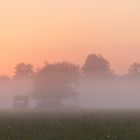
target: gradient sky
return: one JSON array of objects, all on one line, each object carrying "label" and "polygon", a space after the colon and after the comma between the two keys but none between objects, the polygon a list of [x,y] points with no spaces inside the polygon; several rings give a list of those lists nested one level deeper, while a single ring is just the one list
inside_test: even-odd
[{"label": "gradient sky", "polygon": [[66,60],[77,63],[82,64],[87,54],[92,53],[96,53],[101,54],[110,61],[113,69],[118,73],[122,73],[126,72],[129,66],[132,62],[136,61],[140,62],[140,9],[139,11],[140,4],[140,0],[25,0],[21,1],[17,0],[0,0],[0,70],[0,74],[12,74],[14,65],[18,62],[24,61],[32,63],[38,67],[45,61],[53,62],[58,60]]}]

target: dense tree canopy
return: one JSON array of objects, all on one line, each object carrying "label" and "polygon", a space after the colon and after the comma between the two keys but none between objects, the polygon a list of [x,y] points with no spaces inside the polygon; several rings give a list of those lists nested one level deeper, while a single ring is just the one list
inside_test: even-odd
[{"label": "dense tree canopy", "polygon": [[85,61],[85,62],[81,69],[82,69],[83,73],[88,76],[98,76],[102,77],[103,76],[107,76],[112,75],[112,71],[111,71],[109,62],[103,57],[100,55],[93,54],[89,54]]},{"label": "dense tree canopy", "polygon": [[52,101],[54,106],[55,103],[58,107],[60,105],[62,100],[67,98],[77,96],[77,93],[72,86],[76,81],[79,75],[79,66],[76,65],[71,63],[65,62],[61,62],[63,63],[46,64],[43,68],[38,71],[35,77],[34,82],[34,90],[32,94],[32,98],[44,100],[45,103],[48,99],[51,105]]}]

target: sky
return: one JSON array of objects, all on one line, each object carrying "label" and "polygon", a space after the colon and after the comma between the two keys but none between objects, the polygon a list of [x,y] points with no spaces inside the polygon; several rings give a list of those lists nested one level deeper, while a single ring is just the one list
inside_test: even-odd
[{"label": "sky", "polygon": [[120,74],[125,73],[131,64],[136,61],[140,63],[140,25],[140,9],[139,11],[140,4],[140,0],[69,0],[26,0],[22,1],[16,0],[0,0],[0,74],[12,75],[13,73],[15,64],[23,61],[27,63],[33,63],[36,67],[40,67],[45,61],[52,62],[66,60],[78,64],[82,64],[89,53],[94,53],[101,54],[110,61],[113,70]]}]

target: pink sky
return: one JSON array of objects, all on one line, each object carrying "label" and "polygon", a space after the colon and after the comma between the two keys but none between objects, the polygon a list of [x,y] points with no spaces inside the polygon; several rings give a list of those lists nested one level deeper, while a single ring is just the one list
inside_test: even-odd
[{"label": "pink sky", "polygon": [[14,65],[18,62],[24,61],[32,63],[38,66],[42,65],[44,61],[48,61],[52,62],[57,61],[66,60],[77,63],[82,64],[86,56],[90,53],[96,53],[101,54],[110,61],[113,69],[118,73],[122,73],[126,72],[129,66],[132,62],[136,61],[140,62],[140,9],[139,11],[140,4],[139,0],[92,0],[26,0],[22,1],[16,0],[0,0],[0,50],[0,74],[12,74]]}]

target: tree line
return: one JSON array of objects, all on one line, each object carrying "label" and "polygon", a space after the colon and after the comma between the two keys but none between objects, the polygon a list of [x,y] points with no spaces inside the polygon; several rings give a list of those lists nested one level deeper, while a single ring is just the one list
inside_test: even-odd
[{"label": "tree line", "polygon": [[[35,72],[34,68],[32,64],[27,64],[23,62],[21,63],[16,64],[15,69],[14,75],[13,78],[30,78],[39,74],[40,73],[41,75],[41,71],[47,74],[49,70],[50,71],[53,71],[51,72],[57,71],[57,72],[61,71],[65,73],[66,74],[65,72],[70,72],[77,73],[78,76],[82,75],[92,77],[103,77],[116,76],[120,76],[120,75],[117,75],[111,68],[110,62],[101,55],[91,54],[89,54],[86,59],[84,63],[80,68],[80,66],[73,63],[68,62],[66,61],[62,62],[58,62],[50,64],[51,63],[45,63],[45,65],[41,68],[40,68],[36,71]],[[128,73],[121,75],[123,77],[124,76],[129,76],[136,77],[140,76],[140,63],[136,62],[129,66]]]},{"label": "tree line", "polygon": [[[50,107],[51,108],[60,108],[62,107],[62,103],[65,99],[70,98],[75,98],[77,97],[79,93],[75,90],[74,86],[76,86],[81,78],[85,78],[89,80],[104,79],[115,78],[120,76],[116,74],[114,72],[111,68],[111,66],[108,60],[103,57],[104,56],[93,54],[89,54],[86,59],[84,63],[80,68],[80,66],[73,63],[67,62],[45,63],[45,65],[37,70],[35,72],[32,64],[27,64],[23,62],[16,65],[15,67],[15,71],[14,75],[11,79],[32,79],[33,81],[33,90],[31,94],[30,95],[33,99],[37,101],[37,107],[42,108]],[[123,78],[140,78],[140,64],[138,63],[133,63],[130,67],[127,74],[121,76]]]}]

